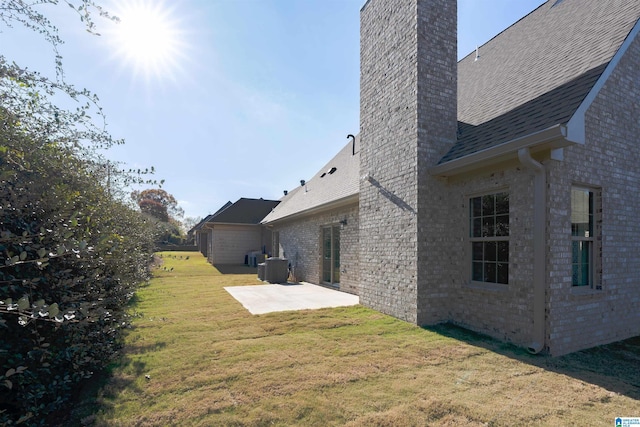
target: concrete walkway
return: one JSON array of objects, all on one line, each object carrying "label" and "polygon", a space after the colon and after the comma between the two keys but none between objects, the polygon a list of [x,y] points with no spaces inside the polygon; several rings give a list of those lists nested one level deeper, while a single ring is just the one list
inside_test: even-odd
[{"label": "concrete walkway", "polygon": [[245,307],[251,314],[263,314],[273,312],[346,306],[359,305],[359,297],[354,295],[303,282],[296,284],[270,284],[251,286],[245,286],[225,287],[224,289]]}]

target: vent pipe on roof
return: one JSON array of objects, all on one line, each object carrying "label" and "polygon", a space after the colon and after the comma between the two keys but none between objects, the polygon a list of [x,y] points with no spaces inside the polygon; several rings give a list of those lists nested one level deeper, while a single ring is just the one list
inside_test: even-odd
[{"label": "vent pipe on roof", "polygon": [[286,190],[283,191],[283,192],[285,196],[288,195],[288,191]]},{"label": "vent pipe on roof", "polygon": [[302,186],[304,186],[306,182],[305,180],[300,180],[301,187]]},{"label": "vent pipe on roof", "polygon": [[355,136],[351,134],[349,134],[348,136],[347,134],[347,139],[351,138],[352,140],[352,155],[355,155]]},{"label": "vent pipe on roof", "polygon": [[480,57],[479,52],[479,48],[480,47],[476,46],[476,50],[475,61],[478,61]]}]

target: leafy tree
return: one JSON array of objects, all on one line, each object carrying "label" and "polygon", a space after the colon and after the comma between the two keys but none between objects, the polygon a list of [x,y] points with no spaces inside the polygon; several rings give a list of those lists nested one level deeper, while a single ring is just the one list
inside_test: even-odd
[{"label": "leafy tree", "polygon": [[195,244],[195,235],[192,231],[194,227],[200,223],[204,219],[201,217],[185,217],[182,222],[182,232],[186,233],[185,242],[187,244],[191,244],[191,245]]},{"label": "leafy tree", "polygon": [[[7,28],[19,24],[40,34],[51,46],[55,54],[55,64],[56,78],[52,80],[18,65],[0,55],[0,104],[14,115],[20,122],[20,127],[29,131],[34,138],[55,139],[61,144],[87,144],[85,154],[96,148],[106,148],[124,141],[113,139],[104,127],[105,123],[104,114],[98,104],[98,97],[86,89],[79,89],[65,82],[61,56],[58,50],[63,43],[58,34],[58,29],[38,10],[45,4],[58,4],[58,0],[41,0],[37,2],[29,2],[22,0],[0,0],[0,24]],[[94,12],[100,16],[115,20],[102,7],[92,0],[63,0],[80,18],[89,32],[96,34],[96,25],[93,20]],[[73,110],[62,109],[50,100],[56,97],[64,97],[76,102],[77,108]]]},{"label": "leafy tree", "polygon": [[156,243],[163,245],[169,244],[172,245],[180,245],[184,243],[185,237],[179,222],[171,218],[168,222],[161,222],[159,221],[155,223],[156,239]]},{"label": "leafy tree", "polygon": [[182,222],[182,229],[185,234],[186,232],[186,242],[189,244],[193,244],[196,236],[192,233],[192,229],[204,219],[201,217],[185,217]]},{"label": "leafy tree", "polygon": [[139,201],[139,205],[141,212],[149,215],[163,222],[169,222],[169,215],[166,207],[159,202],[151,199],[143,199]]},{"label": "leafy tree", "polygon": [[137,203],[140,208],[141,212],[145,213],[163,222],[169,222],[170,217],[176,219],[183,216],[184,212],[178,205],[177,200],[169,193],[162,189],[149,189],[141,191],[134,191],[131,195],[132,199]]},{"label": "leafy tree", "polygon": [[[78,384],[106,366],[119,352],[121,332],[127,325],[126,306],[139,284],[147,279],[154,246],[155,225],[118,196],[126,185],[145,180],[142,175],[128,173],[99,155],[97,149],[123,143],[106,132],[104,119],[97,121],[90,117],[103,117],[96,96],[86,90],[78,90],[65,82],[58,47],[61,43],[56,29],[37,8],[45,4],[58,4],[58,0],[27,2],[23,0],[0,0],[0,25],[7,27],[19,23],[42,34],[56,52],[56,77],[54,81],[20,67],[0,56],[0,425],[40,425],[63,424],[55,416],[71,398]],[[109,16],[93,0],[62,0],[78,14],[90,32],[95,32],[94,15]],[[74,110],[61,109],[54,101],[63,94],[80,105]]]},{"label": "leafy tree", "polygon": [[150,218],[155,226],[155,242],[160,245],[173,244],[183,244],[185,237],[181,225],[177,218],[183,216],[183,210],[179,207],[176,199],[170,194],[162,189],[159,188],[140,191],[133,191],[130,196],[138,205],[142,213]]},{"label": "leafy tree", "polygon": [[7,393],[0,397],[0,424],[10,425],[25,417],[43,422],[67,400],[76,384],[104,366],[119,349],[119,332],[126,324],[126,304],[139,283],[147,279],[149,263],[154,246],[151,224],[138,213],[110,196],[105,186],[96,179],[94,163],[61,144],[36,140],[22,130],[8,112],[0,110],[0,298],[0,374],[0,385]]},{"label": "leafy tree", "polygon": [[182,222],[183,228],[184,230],[188,232],[189,231],[195,226],[201,222],[203,218],[201,217],[185,217]]}]

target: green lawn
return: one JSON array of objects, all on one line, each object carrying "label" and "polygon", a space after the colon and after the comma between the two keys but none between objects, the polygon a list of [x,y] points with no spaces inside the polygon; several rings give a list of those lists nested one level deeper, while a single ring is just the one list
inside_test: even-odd
[{"label": "green lawn", "polygon": [[137,315],[127,339],[125,356],[99,393],[97,414],[86,417],[84,422],[102,426],[343,426],[461,426],[568,425],[613,426],[616,416],[640,416],[640,338],[559,358],[532,356],[516,348],[448,325],[425,330],[361,306],[252,316],[224,290],[224,286],[257,285],[255,270],[238,268],[222,273],[209,265],[199,253],[162,252],[164,262],[149,285],[139,290],[134,310]]}]

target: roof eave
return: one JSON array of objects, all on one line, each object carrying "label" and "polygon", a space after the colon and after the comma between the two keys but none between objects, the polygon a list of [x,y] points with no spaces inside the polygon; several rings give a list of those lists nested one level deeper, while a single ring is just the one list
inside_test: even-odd
[{"label": "roof eave", "polygon": [[563,148],[574,144],[575,142],[567,139],[567,126],[562,124],[558,124],[544,130],[537,132],[464,156],[435,166],[429,169],[429,173],[434,176],[449,177],[458,175],[482,168],[498,164],[511,159],[516,159],[518,150],[524,148],[528,148],[535,152]]},{"label": "roof eave", "polygon": [[275,218],[275,219],[261,222],[264,225],[273,225],[280,222],[293,220],[312,215],[335,209],[359,202],[359,192],[324,204],[300,211],[281,217]]},{"label": "roof eave", "polygon": [[244,226],[261,226],[261,223],[251,223],[231,222],[209,222],[205,225],[210,229],[217,225],[225,225]]}]

